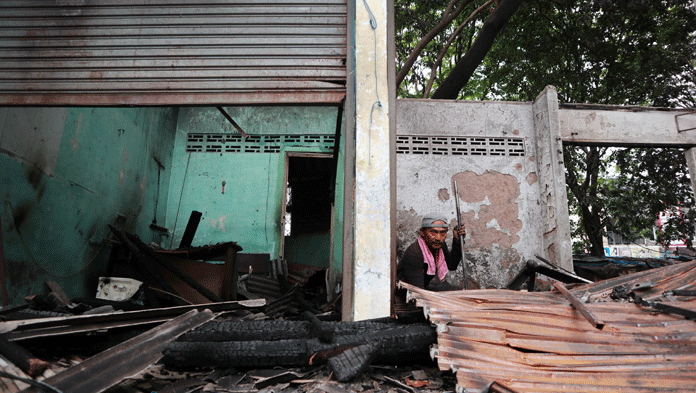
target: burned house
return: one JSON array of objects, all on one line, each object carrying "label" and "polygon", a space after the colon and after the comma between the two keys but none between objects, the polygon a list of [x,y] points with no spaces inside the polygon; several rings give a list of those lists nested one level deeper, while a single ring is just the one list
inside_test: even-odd
[{"label": "burned house", "polygon": [[[413,238],[419,217],[433,209],[454,215],[454,197],[462,202],[463,218],[469,228],[466,253],[469,276],[482,288],[501,287],[537,254],[566,269],[572,269],[561,143],[582,143],[678,146],[693,146],[693,115],[678,111],[588,106],[558,106],[554,88],[547,88],[534,103],[424,101],[395,99],[392,79],[394,64],[386,60],[393,49],[390,4],[329,1],[313,6],[293,2],[234,5],[184,2],[110,5],[98,2],[17,2],[3,2],[1,17],[4,21],[1,97],[2,225],[4,303],[17,304],[28,294],[40,292],[45,281],[57,280],[71,296],[93,294],[98,278],[106,274],[111,250],[109,224],[136,235],[145,243],[168,249],[178,248],[192,212],[201,213],[192,246],[234,241],[241,247],[242,259],[285,260],[325,269],[328,297],[342,293],[344,319],[362,319],[389,315],[396,259]],[[459,184],[459,195],[453,195],[452,182]]]},{"label": "burned house", "polygon": [[[161,255],[197,247],[227,246],[214,256],[182,253],[180,268],[227,300],[235,298],[237,275],[268,272],[274,259],[325,271],[325,296],[342,302],[342,317],[349,322],[390,316],[397,257],[414,238],[420,217],[435,209],[455,217],[455,200],[460,201],[468,232],[465,252],[467,274],[480,288],[501,288],[537,255],[566,270],[572,269],[570,235],[561,148],[563,143],[680,146],[696,146],[694,115],[683,111],[615,107],[559,105],[554,87],[547,87],[533,103],[402,100],[395,99],[391,3],[330,0],[318,3],[244,1],[232,4],[214,1],[125,2],[47,1],[6,1],[0,4],[0,52],[0,169],[2,205],[0,216],[0,279],[4,306],[23,303],[26,296],[43,292],[46,282],[58,283],[69,297],[93,296],[101,277],[115,275],[116,251],[131,243],[123,257],[143,266],[148,263],[133,256],[153,251]],[[229,305],[221,301],[218,309],[193,313],[173,322],[175,328],[199,326]],[[562,306],[573,324],[580,320],[567,303],[552,299],[549,303]],[[416,301],[435,306],[451,301],[424,296]],[[548,308],[543,296],[529,300]],[[472,379],[467,386],[481,388],[482,381]],[[693,169],[693,149],[686,155]],[[498,343],[505,343],[498,325]],[[472,295],[473,302],[489,297]]]}]

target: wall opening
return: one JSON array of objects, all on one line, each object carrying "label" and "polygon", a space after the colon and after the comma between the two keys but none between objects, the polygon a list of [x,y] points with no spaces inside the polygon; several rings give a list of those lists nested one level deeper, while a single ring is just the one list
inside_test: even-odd
[{"label": "wall opening", "polygon": [[283,252],[283,258],[290,262],[327,268],[330,264],[331,246],[333,195],[331,186],[333,182],[332,160],[329,155],[317,155],[303,154],[301,155],[288,155],[286,163],[286,182],[284,224],[282,229],[284,241]]}]

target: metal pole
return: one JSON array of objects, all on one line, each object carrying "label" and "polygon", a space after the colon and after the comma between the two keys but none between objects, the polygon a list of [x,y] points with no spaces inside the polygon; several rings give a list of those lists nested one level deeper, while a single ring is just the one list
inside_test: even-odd
[{"label": "metal pole", "polygon": [[[468,285],[467,270],[466,261],[464,253],[464,241],[463,236],[459,235],[460,244],[463,275],[464,287],[465,290],[468,290]],[[458,228],[461,228],[462,224],[461,219],[461,215],[458,200],[459,198],[457,186],[457,182],[453,180],[454,196],[457,216]]]}]

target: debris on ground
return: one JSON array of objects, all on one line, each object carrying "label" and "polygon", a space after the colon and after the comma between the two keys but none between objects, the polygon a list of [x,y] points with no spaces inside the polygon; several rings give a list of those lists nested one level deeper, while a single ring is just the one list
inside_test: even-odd
[{"label": "debris on ground", "polygon": [[574,271],[580,276],[592,281],[600,281],[642,271],[670,265],[691,260],[684,257],[676,258],[645,258],[610,256],[612,257],[596,257],[588,255],[573,255],[573,263]]},{"label": "debris on ground", "polygon": [[[162,266],[172,257],[122,232],[121,237],[135,247],[121,249],[150,266],[164,282],[180,281],[166,288],[152,275],[102,277],[97,298],[69,299],[56,282],[46,282],[45,293],[28,296],[24,305],[0,309],[0,390],[4,392],[153,393],[231,392],[236,393],[349,393],[483,392],[696,391],[696,262],[673,262],[595,282],[548,264],[543,258],[531,263],[510,282],[517,290],[501,289],[431,292],[399,282],[404,298],[394,304],[394,317],[355,322],[340,322],[340,297],[328,298],[322,269],[270,259],[267,255],[251,255],[238,271],[236,296],[243,300],[225,300],[220,287],[203,284],[194,269],[180,268],[179,272]],[[229,254],[208,248],[194,252]]]}]

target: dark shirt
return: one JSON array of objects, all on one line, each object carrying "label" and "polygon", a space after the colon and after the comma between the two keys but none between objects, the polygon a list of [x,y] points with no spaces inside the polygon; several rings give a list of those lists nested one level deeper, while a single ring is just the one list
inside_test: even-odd
[{"label": "dark shirt", "polygon": [[[424,260],[422,252],[417,240],[408,247],[397,266],[397,279],[421,288],[427,289],[431,281],[436,275],[427,275],[427,265]],[[452,251],[450,252],[445,242],[442,247],[447,266],[450,271],[456,270],[461,259],[461,246],[459,240],[455,241],[453,240]],[[430,250],[434,257],[437,255],[431,248]]]}]

